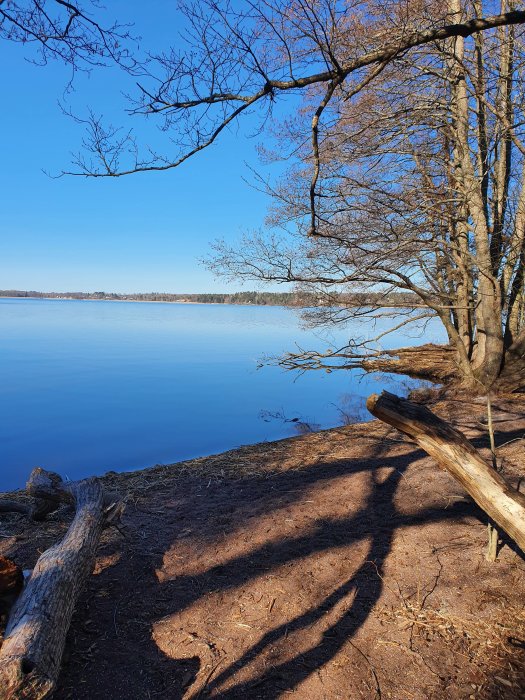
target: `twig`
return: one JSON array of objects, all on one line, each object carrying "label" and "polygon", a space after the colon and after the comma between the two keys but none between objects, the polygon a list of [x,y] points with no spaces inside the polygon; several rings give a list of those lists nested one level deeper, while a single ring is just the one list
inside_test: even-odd
[{"label": "twig", "polygon": [[365,659],[369,666],[373,678],[376,686],[375,691],[375,697],[377,700],[381,700],[382,696],[381,689],[377,675],[374,667],[370,660],[364,653],[353,641],[349,639],[350,645]]}]

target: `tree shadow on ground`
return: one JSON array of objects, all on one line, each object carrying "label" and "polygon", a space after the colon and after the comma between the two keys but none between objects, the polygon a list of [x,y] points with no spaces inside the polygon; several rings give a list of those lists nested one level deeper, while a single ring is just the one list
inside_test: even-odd
[{"label": "tree shadow on ground", "polygon": [[[108,698],[183,697],[198,675],[203,660],[195,656],[179,659],[163,652],[152,637],[152,627],[161,619],[172,618],[209,594],[235,590],[250,581],[285,564],[298,564],[311,555],[367,542],[366,553],[354,573],[318,603],[269,630],[213,678],[204,679],[190,697],[195,700],[212,695],[217,698],[278,698],[326,665],[364,624],[384,591],[384,569],[397,530],[468,517],[485,521],[485,515],[471,502],[459,500],[446,509],[441,506],[430,506],[409,514],[399,512],[394,499],[407,468],[426,454],[407,445],[404,454],[383,457],[388,447],[379,440],[366,458],[325,461],[301,470],[254,475],[238,480],[226,479],[210,488],[201,477],[189,475],[176,487],[177,506],[173,506],[173,486],[152,494],[150,501],[130,509],[127,519],[127,541],[111,536],[100,553],[107,558],[122,549],[122,556],[90,581],[90,588],[75,616],[68,640],[69,651],[56,697],[79,700],[103,695]],[[224,531],[234,534],[251,527],[262,516],[299,501],[315,486],[364,472],[371,486],[366,500],[351,516],[318,518],[308,531],[273,539],[196,573],[182,574],[160,582],[157,573],[167,553],[185,529],[193,527],[193,533],[185,540],[198,546],[222,539]],[[307,648],[242,680],[234,681],[238,672],[262,657],[269,648],[293,634],[305,634]],[[307,633],[330,613],[338,615],[317,640]],[[500,442],[514,438],[514,432],[499,434]],[[347,601],[346,610],[338,612],[340,602]]]},{"label": "tree shadow on ground", "polygon": [[[250,663],[255,657],[290,633],[306,629],[317,622],[343,599],[353,595],[352,604],[329,629],[324,632],[320,641],[298,656],[272,667],[254,680],[238,684],[214,697],[222,698],[249,697],[255,688],[264,687],[264,697],[269,698],[279,697],[284,690],[291,689],[327,663],[355,633],[367,618],[370,611],[378,600],[383,587],[382,576],[384,563],[389,552],[395,527],[383,527],[373,539],[364,562],[355,573],[320,604],[286,623],[269,631],[234,663],[224,670],[194,698],[213,692],[234,675],[237,669]],[[384,483],[378,484],[377,479],[365,513],[372,519],[380,506],[382,518],[394,520],[396,512],[393,502],[393,496],[403,472],[395,469]]]}]

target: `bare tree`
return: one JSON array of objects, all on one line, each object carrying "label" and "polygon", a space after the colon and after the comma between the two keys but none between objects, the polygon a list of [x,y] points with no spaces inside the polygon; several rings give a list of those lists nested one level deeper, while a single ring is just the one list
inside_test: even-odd
[{"label": "bare tree", "polygon": [[[237,278],[296,284],[318,295],[324,303],[317,320],[342,321],[354,316],[394,315],[390,309],[346,308],[340,304],[344,291],[407,292],[417,295],[419,308],[393,323],[394,327],[439,317],[456,352],[457,372],[464,383],[478,387],[518,387],[525,379],[524,281],[525,219],[523,27],[525,11],[516,10],[512,0],[404,0],[287,0],[245,0],[244,4],[204,0],[182,6],[188,23],[188,50],[156,56],[158,75],[142,86],[132,112],[159,118],[176,145],[173,154],[151,152],[142,158],[131,135],[120,137],[118,131],[91,119],[85,145],[91,156],[78,156],[76,174],[105,177],[173,168],[208,146],[244,114],[258,110],[262,124],[275,125],[273,106],[288,95],[301,94],[274,132],[278,157],[291,158],[292,166],[283,182],[267,186],[274,198],[267,232],[252,235],[237,249],[218,243],[213,268]],[[315,367],[361,362],[371,349],[354,344],[323,356],[301,352],[287,359],[292,366]]]},{"label": "bare tree", "polygon": [[75,70],[85,70],[97,66],[116,63],[129,70],[138,67],[129,49],[130,34],[128,25],[111,22],[105,23],[101,17],[104,13],[102,7],[97,0],[87,0],[83,2],[60,0],[0,0],[0,39],[34,46],[36,50],[31,59],[36,63],[45,64],[51,59],[58,59],[68,64]]}]

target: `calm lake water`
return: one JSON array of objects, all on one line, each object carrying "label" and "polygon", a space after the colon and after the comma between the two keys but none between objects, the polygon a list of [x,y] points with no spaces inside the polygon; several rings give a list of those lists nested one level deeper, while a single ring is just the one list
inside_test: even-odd
[{"label": "calm lake water", "polygon": [[[112,470],[128,470],[215,453],[246,444],[296,435],[303,422],[322,429],[343,423],[346,416],[367,419],[363,406],[367,394],[386,388],[404,394],[413,383],[401,377],[364,376],[359,372],[310,372],[299,376],[272,366],[256,370],[258,358],[296,348],[323,348],[323,340],[317,332],[303,330],[294,310],[278,307],[17,299],[0,299],[0,379],[1,383],[0,430],[0,491],[22,486],[32,467],[43,466],[71,479]],[[411,338],[398,334],[388,339],[389,347],[444,340],[438,324],[428,325],[423,337]],[[372,333],[371,329],[358,326],[327,336],[332,343],[344,342],[348,337]]]}]

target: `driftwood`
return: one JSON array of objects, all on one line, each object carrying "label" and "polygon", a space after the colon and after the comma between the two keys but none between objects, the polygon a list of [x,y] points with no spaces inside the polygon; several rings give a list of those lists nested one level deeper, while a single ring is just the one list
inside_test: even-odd
[{"label": "driftwood", "polygon": [[64,538],[41,555],[25,588],[14,605],[7,624],[4,641],[0,651],[0,700],[12,700],[26,698],[37,700],[48,696],[54,689],[59,672],[66,636],[76,602],[86,579],[93,569],[95,553],[103,528],[123,510],[120,503],[108,505],[100,483],[97,479],[87,479],[79,482],[65,483],[58,476],[35,468],[28,483],[28,491],[35,496],[56,505],[65,502],[75,504],[75,516]]},{"label": "driftwood", "polygon": [[5,499],[0,499],[0,512],[16,512],[26,514],[30,512],[30,507],[25,503],[18,501],[11,500]]},{"label": "driftwood", "polygon": [[31,520],[40,521],[44,520],[47,515],[57,510],[62,503],[73,503],[74,499],[70,495],[69,491],[65,491],[60,487],[63,485],[62,478],[57,474],[53,472],[48,472],[36,467],[32,472],[26,485],[26,489],[28,494],[33,497],[33,502],[29,513]]},{"label": "driftwood", "polygon": [[491,466],[482,457],[465,436],[426,408],[384,391],[380,396],[372,395],[367,399],[367,408],[376,417],[393,426],[413,439],[423,449],[454,476],[465,488],[475,501],[500,528],[506,532],[525,553],[525,496],[517,491]]}]

